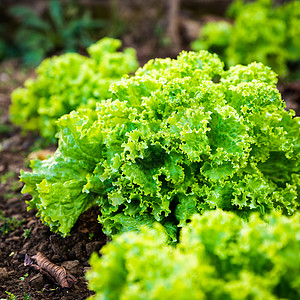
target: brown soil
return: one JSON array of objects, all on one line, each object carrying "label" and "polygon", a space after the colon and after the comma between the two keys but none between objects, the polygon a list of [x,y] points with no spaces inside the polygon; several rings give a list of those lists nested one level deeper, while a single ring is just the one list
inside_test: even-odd
[{"label": "brown soil", "polygon": [[[21,198],[15,197],[12,198],[0,205],[0,209],[12,218],[21,221],[22,225],[10,233],[5,235],[0,238],[0,257],[2,258],[0,262],[0,298],[6,298],[6,290],[23,300],[24,293],[30,295],[30,299],[85,299],[92,293],[88,290],[84,274],[89,267],[88,260],[92,252],[97,251],[107,242],[106,236],[102,233],[101,228],[97,221],[97,209],[91,209],[82,215],[73,229],[69,237],[63,238],[56,234],[51,233],[35,216],[35,211],[27,212],[25,202],[26,195]],[[77,283],[72,287],[68,289],[59,287],[53,280],[33,269],[24,265],[25,254],[31,256],[36,255],[38,251],[44,254],[49,260],[58,265],[64,266],[76,279]],[[30,230],[29,237],[25,234]]]},{"label": "brown soil", "polygon": [[300,116],[300,80],[294,82],[285,84],[280,84],[278,87],[279,91],[281,92],[282,96],[286,103],[287,109],[293,109],[296,113],[297,116]]},{"label": "brown soil", "polygon": [[[38,141],[38,136],[30,135],[23,136],[18,128],[14,127],[9,121],[8,114],[8,109],[10,102],[10,94],[13,89],[21,85],[24,80],[33,74],[32,70],[24,72],[15,62],[9,62],[0,66],[0,154],[0,299],[8,299],[8,292],[13,294],[20,299],[25,299],[29,294],[31,300],[38,299],[86,299],[91,293],[88,289],[84,274],[89,267],[88,261],[92,252],[97,251],[107,242],[107,238],[102,232],[101,227],[97,221],[98,209],[93,208],[84,213],[73,228],[70,236],[65,238],[51,232],[48,227],[44,226],[35,215],[36,211],[27,211],[27,205],[25,201],[30,199],[30,195],[21,195],[22,184],[17,180],[21,169],[28,169],[28,156],[32,155],[33,147]],[[61,288],[56,283],[32,268],[23,265],[26,253],[31,257],[39,251],[45,255],[49,260],[58,265],[63,266],[76,278],[77,282],[72,288]],[[294,109],[300,116],[300,81],[287,85],[283,85],[279,88],[283,94],[283,98],[287,100],[287,106]],[[54,151],[56,146],[53,146],[46,151]]]}]

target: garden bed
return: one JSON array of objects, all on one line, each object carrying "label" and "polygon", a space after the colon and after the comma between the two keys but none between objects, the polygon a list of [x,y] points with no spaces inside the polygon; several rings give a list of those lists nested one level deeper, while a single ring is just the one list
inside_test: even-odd
[{"label": "garden bed", "polygon": [[[86,299],[91,293],[87,287],[84,273],[89,267],[88,261],[91,253],[100,249],[109,239],[102,233],[101,226],[97,221],[98,209],[94,208],[90,209],[81,216],[72,230],[71,236],[64,238],[51,232],[48,227],[44,226],[36,216],[36,210],[27,211],[27,205],[25,201],[30,199],[30,195],[20,193],[23,184],[18,182],[19,173],[21,169],[29,170],[28,165],[28,157],[35,155],[43,156],[54,151],[55,145],[42,151],[33,153],[33,146],[37,145],[39,137],[32,135],[22,135],[19,129],[12,126],[8,120],[8,108],[10,104],[10,94],[13,89],[21,84],[25,78],[33,75],[30,71],[25,73],[14,63],[2,64],[1,75],[1,96],[0,100],[2,113],[1,118],[3,129],[0,136],[2,145],[0,160],[0,222],[1,226],[0,237],[0,299],[8,297],[7,291],[21,299],[26,299],[26,295],[33,299]],[[46,276],[29,267],[24,265],[24,259],[26,254],[31,257],[39,251],[41,252],[53,263],[64,266],[76,278],[77,282],[72,288],[62,288]],[[284,98],[288,100],[287,104],[289,108],[296,109],[299,116],[300,82],[286,85],[281,85],[280,89]]]},{"label": "garden bed", "polygon": [[[92,208],[81,215],[68,237],[64,238],[57,234],[52,233],[49,228],[41,223],[40,219],[35,216],[36,210],[27,211],[27,205],[25,201],[32,197],[28,194],[21,195],[22,184],[18,179],[21,169],[29,171],[29,159],[36,157],[46,157],[48,153],[53,153],[56,147],[52,146],[40,151],[36,151],[41,145],[41,140],[37,135],[31,134],[23,135],[19,128],[13,126],[9,121],[8,114],[10,102],[10,94],[17,87],[21,86],[25,79],[33,76],[33,72],[29,70],[24,71],[15,61],[0,65],[0,144],[0,259],[0,299],[14,299],[13,295],[21,299],[85,299],[93,293],[88,290],[84,273],[89,267],[89,258],[92,252],[98,251],[107,243],[108,239],[102,232],[101,226],[98,222],[99,208]],[[30,267],[23,264],[26,254],[30,257],[36,255],[38,251],[42,253],[52,262],[60,266],[64,266],[68,272],[76,278],[76,284],[70,288],[62,288],[57,283]],[[300,115],[300,81],[292,83],[278,85],[280,90],[287,104],[288,109],[294,109],[297,115]],[[148,60],[150,52],[141,47],[137,51],[140,61],[144,62]],[[168,52],[160,56],[171,56]]]}]

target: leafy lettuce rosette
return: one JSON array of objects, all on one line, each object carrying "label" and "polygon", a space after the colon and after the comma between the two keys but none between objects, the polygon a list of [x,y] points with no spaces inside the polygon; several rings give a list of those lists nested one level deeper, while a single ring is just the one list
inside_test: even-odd
[{"label": "leafy lettuce rosette", "polygon": [[13,123],[22,127],[23,131],[39,131],[41,135],[49,142],[56,142],[55,135],[58,129],[56,123],[57,119],[73,110],[81,108],[86,108],[95,109],[98,101],[110,98],[112,95],[109,89],[110,84],[118,80],[124,75],[136,71],[138,64],[134,48],[127,48],[122,52],[117,51],[121,46],[121,41],[110,38],[104,38],[87,48],[90,57],[86,57],[76,53],[66,53],[62,55],[45,59],[36,70],[37,75],[36,79],[28,79],[24,84],[24,88],[18,88],[12,92],[12,104],[10,107],[10,118]]},{"label": "leafy lettuce rosette", "polygon": [[134,300],[162,300],[166,299],[183,300],[228,299],[232,300],[263,299],[300,299],[300,216],[298,212],[292,217],[281,216],[278,212],[269,214],[262,220],[257,213],[252,214],[248,223],[231,212],[226,212],[219,210],[205,212],[202,216],[198,214],[194,215],[191,222],[182,228],[180,241],[174,248],[167,244],[168,238],[163,227],[156,223],[153,228],[143,227],[141,233],[127,232],[117,237],[101,249],[101,258],[95,252],[90,259],[92,269],[85,275],[89,281],[89,288],[95,292],[94,296],[88,299]]},{"label": "leafy lettuce rosette", "polygon": [[217,208],[227,211],[232,211],[247,220],[251,212],[258,212],[262,215],[275,210],[291,216],[299,208],[300,168],[300,122],[293,111],[286,111],[284,103],[276,86],[276,74],[269,68],[259,63],[253,63],[247,66],[237,65],[224,72],[222,61],[216,55],[201,51],[197,52],[183,52],[175,59],[152,59],[132,77],[126,77],[111,85],[112,98],[99,103],[96,110],[87,109],[75,111],[60,118],[57,124],[59,128],[59,146],[54,156],[44,161],[35,161],[31,163],[32,172],[22,172],[21,179],[25,184],[23,192],[32,193],[33,199],[28,202],[30,208],[37,208],[38,214],[53,231],[67,235],[80,214],[93,205],[99,205],[99,221],[103,224],[104,232],[111,236],[130,230],[138,230],[141,225],[151,225],[155,222],[162,224],[171,239],[176,241],[179,228],[189,222],[192,215]]}]

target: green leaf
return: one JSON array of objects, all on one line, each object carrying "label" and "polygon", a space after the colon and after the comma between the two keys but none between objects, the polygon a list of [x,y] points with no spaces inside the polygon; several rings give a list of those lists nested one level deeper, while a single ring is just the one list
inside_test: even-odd
[{"label": "green leaf", "polygon": [[31,162],[32,173],[21,172],[21,180],[25,185],[22,191],[24,193],[32,193],[33,199],[28,201],[29,207],[38,209],[38,216],[55,232],[59,231],[64,235],[68,234],[75,223],[80,214],[90,207],[95,205],[97,195],[90,193],[82,193],[83,186],[87,183],[86,179],[88,172],[86,164],[78,164],[74,159],[64,159],[58,151],[54,156],[43,161],[36,160]]},{"label": "green leaf", "polygon": [[63,14],[62,9],[61,2],[56,0],[50,0],[48,4],[49,6],[49,12],[52,20],[57,30],[63,30],[64,23],[63,18]]},{"label": "green leaf", "polygon": [[36,30],[46,31],[51,29],[50,24],[44,20],[35,13],[35,11],[28,7],[19,5],[21,6],[16,6],[12,7],[9,9],[9,13],[13,16],[19,18],[21,18],[23,25],[26,26],[33,28]]},{"label": "green leaf", "polygon": [[233,213],[217,210],[205,212],[202,216],[196,214],[191,218],[191,222],[183,227],[179,243],[173,248],[167,242],[167,235],[162,225],[154,224],[153,228],[144,226],[140,232],[126,232],[116,237],[101,249],[101,258],[95,253],[91,258],[90,262],[92,269],[86,273],[90,289],[96,293],[91,299],[179,299],[243,299],[297,299],[300,295],[299,291],[300,243],[299,237],[300,229],[300,217],[299,213],[289,218],[276,213],[266,216],[264,222],[257,214],[253,214],[247,223]]}]

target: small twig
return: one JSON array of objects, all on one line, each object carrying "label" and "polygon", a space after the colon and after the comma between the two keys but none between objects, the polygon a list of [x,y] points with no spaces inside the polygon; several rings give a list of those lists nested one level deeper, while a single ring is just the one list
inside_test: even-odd
[{"label": "small twig", "polygon": [[31,257],[37,262],[35,264],[26,253],[25,258],[24,265],[33,267],[34,269],[47,276],[64,288],[69,288],[73,286],[76,282],[76,281],[75,277],[68,273],[64,267],[58,266],[53,263],[41,253],[39,251],[35,256]]}]

